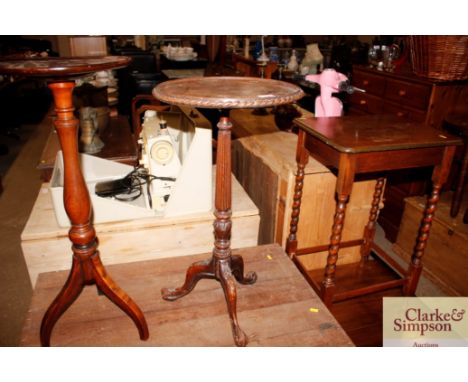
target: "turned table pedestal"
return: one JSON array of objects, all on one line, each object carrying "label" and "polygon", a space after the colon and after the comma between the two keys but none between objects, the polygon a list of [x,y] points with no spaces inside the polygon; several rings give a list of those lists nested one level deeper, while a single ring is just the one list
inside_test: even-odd
[{"label": "turned table pedestal", "polygon": [[[307,248],[298,248],[297,229],[299,219],[305,166],[310,155],[326,166],[337,169],[336,196],[336,207],[323,279],[318,281],[309,277],[309,281],[329,307],[333,302],[401,286],[406,296],[414,295],[422,269],[422,259],[442,185],[446,181],[456,146],[462,144],[460,140],[450,135],[423,124],[402,121],[389,116],[360,116],[356,117],[324,118],[300,118],[295,120],[299,128],[299,134],[296,158],[297,168],[293,208],[286,251],[298,264],[297,256],[314,252]],[[408,269],[404,270],[373,242],[380,201],[385,180],[384,175],[388,170],[434,166],[432,177],[433,189],[427,200],[410,264]],[[381,257],[396,270],[400,278],[354,289],[337,291],[336,279],[338,254],[340,247],[360,245],[362,269],[364,269],[371,250]],[[359,174],[373,174],[377,180],[368,222],[364,229],[362,240],[342,242],[341,237],[347,206],[355,177]]]},{"label": "turned table pedestal", "polygon": [[58,134],[63,155],[64,163],[64,201],[65,209],[72,225],[69,234],[73,252],[72,267],[67,281],[44,315],[41,326],[40,333],[41,344],[49,347],[52,329],[60,317],[73,303],[82,291],[85,285],[96,284],[98,289],[127,314],[136,324],[141,339],[146,340],[149,335],[147,324],[142,312],[136,304],[108,275],[102,263],[97,249],[98,241],[93,225],[90,221],[91,207],[89,194],[80,167],[78,152],[78,122],[73,113],[72,93],[75,85],[74,79],[82,75],[103,70],[116,69],[127,66],[130,61],[128,57],[117,57],[110,56],[94,58],[56,58],[0,61],[0,73],[23,76],[37,77],[47,80],[53,95],[57,117],[54,123]]},{"label": "turned table pedestal", "polygon": [[192,264],[187,271],[185,282],[180,288],[164,288],[162,292],[163,298],[170,301],[175,300],[186,295],[192,291],[199,280],[206,278],[218,280],[224,291],[231,323],[235,343],[239,346],[245,346],[249,340],[238,324],[236,308],[237,298],[235,281],[245,284],[253,284],[257,278],[255,272],[250,272],[244,275],[244,266],[242,257],[231,254],[230,242],[231,232],[231,131],[232,125],[228,115],[230,109],[241,108],[264,108],[293,102],[303,97],[303,92],[296,86],[285,82],[249,77],[199,77],[168,81],[158,85],[153,91],[153,95],[161,101],[171,104],[201,108],[219,109],[225,111],[217,126],[219,130],[217,140],[214,238],[214,247],[211,259]]}]

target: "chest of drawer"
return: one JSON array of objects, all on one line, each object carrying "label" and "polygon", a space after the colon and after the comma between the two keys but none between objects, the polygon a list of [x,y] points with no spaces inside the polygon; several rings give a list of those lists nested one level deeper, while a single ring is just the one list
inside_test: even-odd
[{"label": "chest of drawer", "polygon": [[407,107],[404,107],[401,105],[390,102],[385,102],[383,106],[383,114],[391,114],[396,116],[400,118],[408,119],[417,122],[425,122],[426,117],[426,113],[424,111]]},{"label": "chest of drawer", "polygon": [[428,105],[431,93],[431,87],[426,85],[402,81],[391,79],[387,79],[386,84],[384,97],[389,100],[391,100],[399,104],[413,107],[422,110],[426,110]]},{"label": "chest of drawer", "polygon": [[359,88],[363,89],[368,93],[378,96],[383,96],[385,89],[385,78],[381,76],[363,72],[359,71],[355,71],[353,75],[353,85]]},{"label": "chest of drawer", "polygon": [[383,112],[383,107],[384,101],[380,98],[367,93],[355,93],[350,96],[349,102],[351,106],[364,112],[370,114],[379,114]]}]

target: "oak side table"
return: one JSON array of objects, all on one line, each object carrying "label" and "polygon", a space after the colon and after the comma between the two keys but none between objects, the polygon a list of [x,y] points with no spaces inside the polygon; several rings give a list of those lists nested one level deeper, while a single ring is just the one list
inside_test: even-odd
[{"label": "oak side table", "polygon": [[90,220],[91,207],[89,194],[80,168],[77,137],[78,129],[78,122],[73,113],[72,92],[75,85],[74,79],[85,74],[103,70],[123,68],[129,64],[131,58],[108,56],[92,58],[55,58],[0,61],[0,73],[23,76],[39,77],[47,80],[53,95],[57,117],[54,124],[58,134],[63,155],[64,163],[64,203],[66,212],[72,224],[69,234],[72,245],[73,257],[71,271],[65,284],[46,312],[42,320],[40,332],[41,345],[49,347],[52,329],[59,318],[73,303],[80,294],[85,285],[96,284],[98,289],[127,314],[137,326],[141,340],[146,340],[149,336],[147,324],[142,312],[136,304],[108,275],[102,263],[97,248],[98,242],[94,228]]},{"label": "oak side table", "polygon": [[163,288],[162,295],[165,300],[173,301],[186,295],[192,291],[200,279],[209,278],[219,281],[224,291],[231,323],[234,339],[237,346],[245,346],[249,340],[238,324],[236,307],[237,299],[235,280],[243,284],[254,284],[258,276],[253,271],[244,275],[244,264],[241,256],[231,254],[230,242],[231,232],[231,132],[232,124],[229,118],[229,110],[239,108],[259,108],[270,107],[294,102],[303,96],[302,90],[296,86],[288,83],[275,80],[250,77],[194,77],[168,81],[157,85],[153,91],[153,95],[159,100],[171,104],[201,108],[221,109],[223,113],[217,126],[219,130],[217,140],[214,236],[214,247],[211,259],[192,264],[187,271],[184,284],[178,288]]},{"label": "oak side table", "polygon": [[[297,256],[315,252],[313,248],[299,248],[296,234],[300,213],[304,171],[309,155],[329,167],[337,169],[336,196],[336,207],[328,251],[327,263],[322,281],[309,277],[308,280],[329,308],[334,302],[396,287],[403,287],[404,294],[408,296],[414,295],[422,269],[422,259],[441,189],[448,175],[456,146],[462,144],[461,140],[446,133],[420,123],[403,121],[391,116],[377,116],[368,115],[333,118],[301,118],[294,120],[300,129],[296,156],[297,168],[293,206],[286,252],[300,266]],[[404,270],[373,242],[380,201],[385,180],[384,175],[386,171],[434,165],[432,178],[433,186],[432,193],[428,196],[411,260],[408,269]],[[400,278],[395,280],[385,281],[348,290],[339,290],[335,282],[339,249],[342,247],[360,245],[362,269],[369,258],[370,250],[396,270]],[[357,174],[373,174],[377,179],[368,222],[364,228],[363,239],[341,243],[341,236],[345,218],[346,207],[352,190],[354,179]]]}]

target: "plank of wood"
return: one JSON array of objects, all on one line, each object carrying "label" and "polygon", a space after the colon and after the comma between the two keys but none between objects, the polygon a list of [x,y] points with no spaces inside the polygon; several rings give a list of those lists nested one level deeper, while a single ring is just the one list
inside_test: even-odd
[{"label": "plank of wood", "polygon": [[[147,319],[151,336],[147,342],[140,341],[135,327],[130,319],[106,298],[97,294],[95,287],[88,287],[57,323],[50,342],[56,346],[234,346],[224,295],[219,283],[213,280],[202,280],[190,294],[174,302],[163,301],[159,293],[162,287],[177,286],[183,282],[186,268],[195,261],[207,258],[209,254],[191,256],[114,265],[108,266],[108,272],[125,291],[139,304]],[[248,286],[238,285],[238,300],[237,307],[239,322],[249,337],[249,346],[353,346],[352,342],[318,297],[311,289],[281,248],[276,244],[237,250],[233,253],[243,255],[246,271],[257,271],[258,279],[256,283]],[[40,274],[23,330],[21,346],[39,346],[39,328],[42,317],[48,306],[66,280],[67,272],[53,272]],[[311,312],[309,308],[316,308],[318,312]]]}]

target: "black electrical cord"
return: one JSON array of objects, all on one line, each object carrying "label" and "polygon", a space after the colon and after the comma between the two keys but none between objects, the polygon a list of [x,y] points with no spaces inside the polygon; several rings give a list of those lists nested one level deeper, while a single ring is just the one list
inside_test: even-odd
[{"label": "black electrical cord", "polygon": [[143,167],[137,166],[122,179],[129,185],[125,191],[112,196],[118,200],[127,202],[135,200],[143,194],[142,186],[146,184],[147,188],[148,196],[149,200],[150,208],[152,208],[152,201],[150,189],[151,182],[156,179],[166,181],[175,181],[177,178],[167,177],[161,177],[149,174],[147,169]]}]

